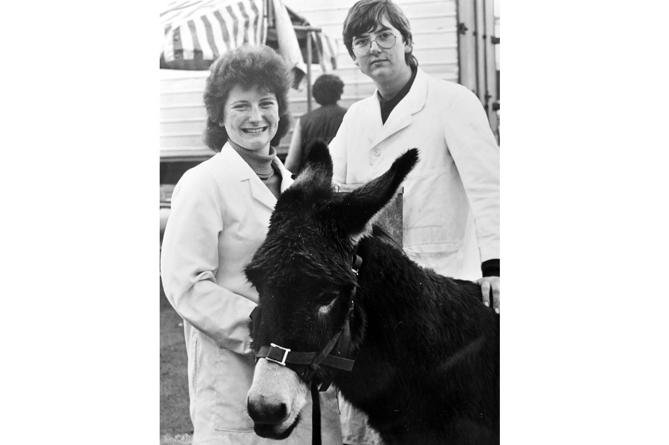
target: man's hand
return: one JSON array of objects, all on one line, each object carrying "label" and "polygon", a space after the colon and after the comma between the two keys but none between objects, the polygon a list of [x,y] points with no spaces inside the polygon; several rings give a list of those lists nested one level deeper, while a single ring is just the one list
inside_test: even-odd
[{"label": "man's hand", "polygon": [[486,306],[490,307],[490,295],[492,290],[493,306],[496,313],[500,314],[500,278],[496,276],[489,276],[477,280],[477,282],[481,287],[483,298],[483,302]]}]

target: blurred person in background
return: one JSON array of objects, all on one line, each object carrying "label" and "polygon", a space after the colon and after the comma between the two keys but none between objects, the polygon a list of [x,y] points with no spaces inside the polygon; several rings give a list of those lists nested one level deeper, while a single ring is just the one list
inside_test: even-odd
[{"label": "blurred person in background", "polygon": [[[461,85],[433,78],[418,67],[418,61],[413,55],[413,40],[410,24],[404,12],[391,0],[361,0],[350,9],[343,25],[343,41],[350,55],[361,71],[373,80],[376,90],[373,95],[354,104],[350,107],[335,138],[330,145],[334,168],[334,181],[344,190],[354,188],[375,178],[387,170],[395,159],[410,148],[417,147],[420,152],[420,161],[404,182],[403,207],[403,247],[408,256],[421,266],[428,267],[443,275],[462,279],[477,280],[482,290],[482,303],[499,312],[500,296],[499,209],[499,149],[481,103],[473,93]],[[367,427],[366,417],[344,401],[340,400],[344,440],[346,444],[380,444],[379,436]],[[369,405],[375,404],[370,394]],[[380,391],[384,388],[369,388]]]},{"label": "blurred person in background", "polygon": [[[244,47],[225,54],[211,66],[204,93],[204,101],[208,117],[205,138],[207,145],[219,153],[186,172],[175,187],[170,215],[162,244],[161,271],[166,297],[183,320],[188,359],[188,376],[191,417],[194,429],[193,444],[277,444],[275,440],[263,439],[254,433],[253,422],[247,413],[246,400],[252,381],[255,362],[249,329],[249,316],[257,304],[258,294],[246,278],[243,269],[266,237],[270,218],[278,197],[292,182],[290,173],[277,158],[275,147],[291,126],[288,95],[292,77],[282,58],[266,45]],[[339,415],[335,393],[321,393],[322,415],[322,434],[325,444],[341,444]],[[282,444],[307,444],[312,440],[309,426],[297,429]],[[312,414],[304,415],[306,425],[310,425]]]},{"label": "blurred person in background", "polygon": [[344,90],[344,83],[338,76],[329,74],[321,74],[313,84],[313,95],[316,102],[321,106],[317,109],[306,113],[296,122],[288,154],[286,160],[286,168],[295,174],[299,173],[303,166],[307,155],[310,142],[317,138],[323,139],[328,144],[336,134],[347,110],[337,104]]}]

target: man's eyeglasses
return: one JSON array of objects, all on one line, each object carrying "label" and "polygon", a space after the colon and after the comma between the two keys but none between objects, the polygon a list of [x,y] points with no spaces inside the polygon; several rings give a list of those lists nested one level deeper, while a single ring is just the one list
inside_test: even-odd
[{"label": "man's eyeglasses", "polygon": [[371,43],[375,41],[380,48],[385,49],[390,49],[395,45],[397,36],[389,32],[383,32],[374,39],[373,40],[368,37],[364,37],[357,39],[353,41],[353,52],[357,55],[362,56],[367,54],[371,46]]}]

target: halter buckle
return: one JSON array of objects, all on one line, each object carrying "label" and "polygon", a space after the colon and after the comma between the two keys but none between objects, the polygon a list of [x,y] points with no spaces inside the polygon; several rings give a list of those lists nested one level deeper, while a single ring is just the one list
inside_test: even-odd
[{"label": "halter buckle", "polygon": [[286,365],[286,360],[288,355],[291,350],[287,348],[282,347],[273,343],[270,343],[270,347],[267,353],[266,360],[273,362],[285,367]]}]

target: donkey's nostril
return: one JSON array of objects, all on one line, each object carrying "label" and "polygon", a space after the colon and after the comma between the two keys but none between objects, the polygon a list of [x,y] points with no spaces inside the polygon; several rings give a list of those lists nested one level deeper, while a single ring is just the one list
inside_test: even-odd
[{"label": "donkey's nostril", "polygon": [[252,400],[250,397],[247,402],[247,407],[249,415],[255,423],[268,424],[278,424],[284,421],[288,417],[287,405],[283,403],[274,404],[264,403],[259,400]]}]

